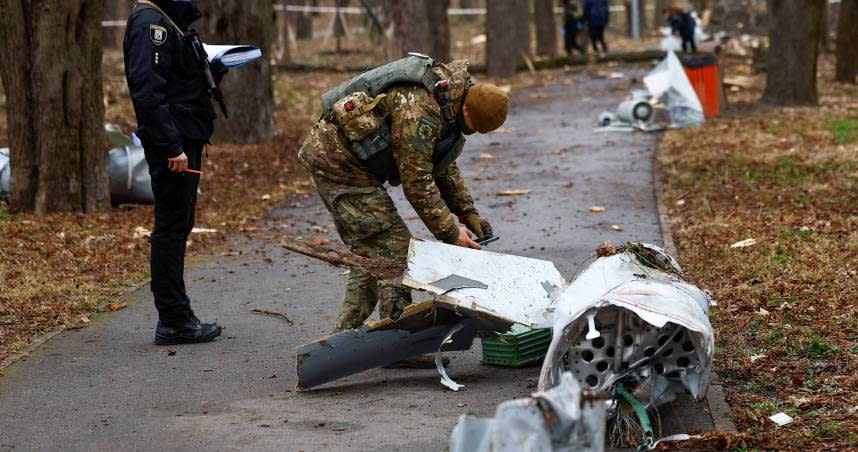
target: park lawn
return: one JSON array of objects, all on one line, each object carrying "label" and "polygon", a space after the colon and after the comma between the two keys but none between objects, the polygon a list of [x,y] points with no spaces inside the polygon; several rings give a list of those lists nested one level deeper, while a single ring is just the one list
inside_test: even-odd
[{"label": "park lawn", "polygon": [[[711,291],[719,303],[710,316],[716,333],[715,369],[724,386],[740,434],[732,435],[711,434],[697,446],[711,448],[749,447],[807,449],[858,447],[858,87],[835,84],[827,77],[821,80],[821,108],[776,109],[713,119],[701,127],[667,132],[658,154],[671,226],[684,268],[695,282]],[[767,417],[781,411],[795,418],[794,423],[778,428]],[[734,248],[730,245],[746,239],[755,239],[755,245]]]}]

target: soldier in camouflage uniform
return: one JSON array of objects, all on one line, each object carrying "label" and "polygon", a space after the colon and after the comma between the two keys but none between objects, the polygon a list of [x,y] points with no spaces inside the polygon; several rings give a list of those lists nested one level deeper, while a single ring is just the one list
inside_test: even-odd
[{"label": "soldier in camouflage uniform", "polygon": [[[475,132],[486,133],[501,126],[507,115],[508,99],[505,93],[493,85],[471,84],[466,61],[455,61],[446,65],[435,63],[426,56],[413,55],[364,73],[323,95],[324,115],[313,127],[299,152],[299,162],[311,172],[320,196],[333,218],[341,239],[356,254],[368,257],[385,256],[405,265],[411,235],[382,184],[402,185],[406,197],[431,233],[442,242],[478,249],[467,230],[479,238],[492,236],[491,226],[480,215],[455,163],[464,142],[463,134]],[[379,285],[374,277],[364,272],[351,270],[343,302],[333,332],[361,327],[380,299],[380,317],[396,319],[411,302],[410,291]],[[455,214],[465,226],[457,226]]]}]

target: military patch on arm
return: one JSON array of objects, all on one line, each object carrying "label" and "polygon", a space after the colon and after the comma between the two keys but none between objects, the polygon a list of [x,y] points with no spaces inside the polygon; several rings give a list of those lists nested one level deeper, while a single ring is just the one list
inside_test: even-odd
[{"label": "military patch on arm", "polygon": [[162,26],[154,24],[150,24],[150,39],[155,45],[159,46],[166,42],[168,33],[166,28]]},{"label": "military patch on arm", "polygon": [[433,139],[436,137],[438,129],[438,125],[435,121],[425,116],[421,116],[416,123],[416,129],[411,144],[413,148],[420,152],[424,153],[431,154],[433,150]]}]

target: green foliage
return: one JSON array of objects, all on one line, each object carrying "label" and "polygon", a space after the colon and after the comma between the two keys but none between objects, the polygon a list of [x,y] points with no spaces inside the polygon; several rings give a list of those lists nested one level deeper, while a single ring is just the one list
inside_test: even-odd
[{"label": "green foliage", "polygon": [[835,421],[828,421],[821,426],[817,429],[815,435],[820,438],[827,439],[836,439],[840,438],[842,434],[841,430],[842,428],[842,423]]},{"label": "green foliage", "polygon": [[858,123],[852,120],[846,119],[834,121],[831,127],[835,138],[835,142],[839,144],[847,144],[853,142],[856,138],[855,128],[858,128]]},{"label": "green foliage", "polygon": [[754,402],[748,404],[748,408],[753,411],[761,413],[773,413],[778,411],[778,406],[775,402],[771,401],[764,401],[762,402]]},{"label": "green foliage", "polygon": [[802,357],[814,359],[821,359],[832,355],[838,352],[838,348],[829,344],[817,333],[813,333],[808,341],[802,341],[797,345],[790,349],[791,353]]}]

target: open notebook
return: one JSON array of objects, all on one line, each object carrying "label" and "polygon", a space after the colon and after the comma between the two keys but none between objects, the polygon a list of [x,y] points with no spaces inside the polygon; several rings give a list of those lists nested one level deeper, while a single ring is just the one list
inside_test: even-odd
[{"label": "open notebook", "polygon": [[261,57],[262,53],[260,49],[256,47],[247,45],[212,45],[204,44],[204,49],[208,57],[210,63],[214,66],[222,65],[229,69],[237,68],[249,63]]}]

